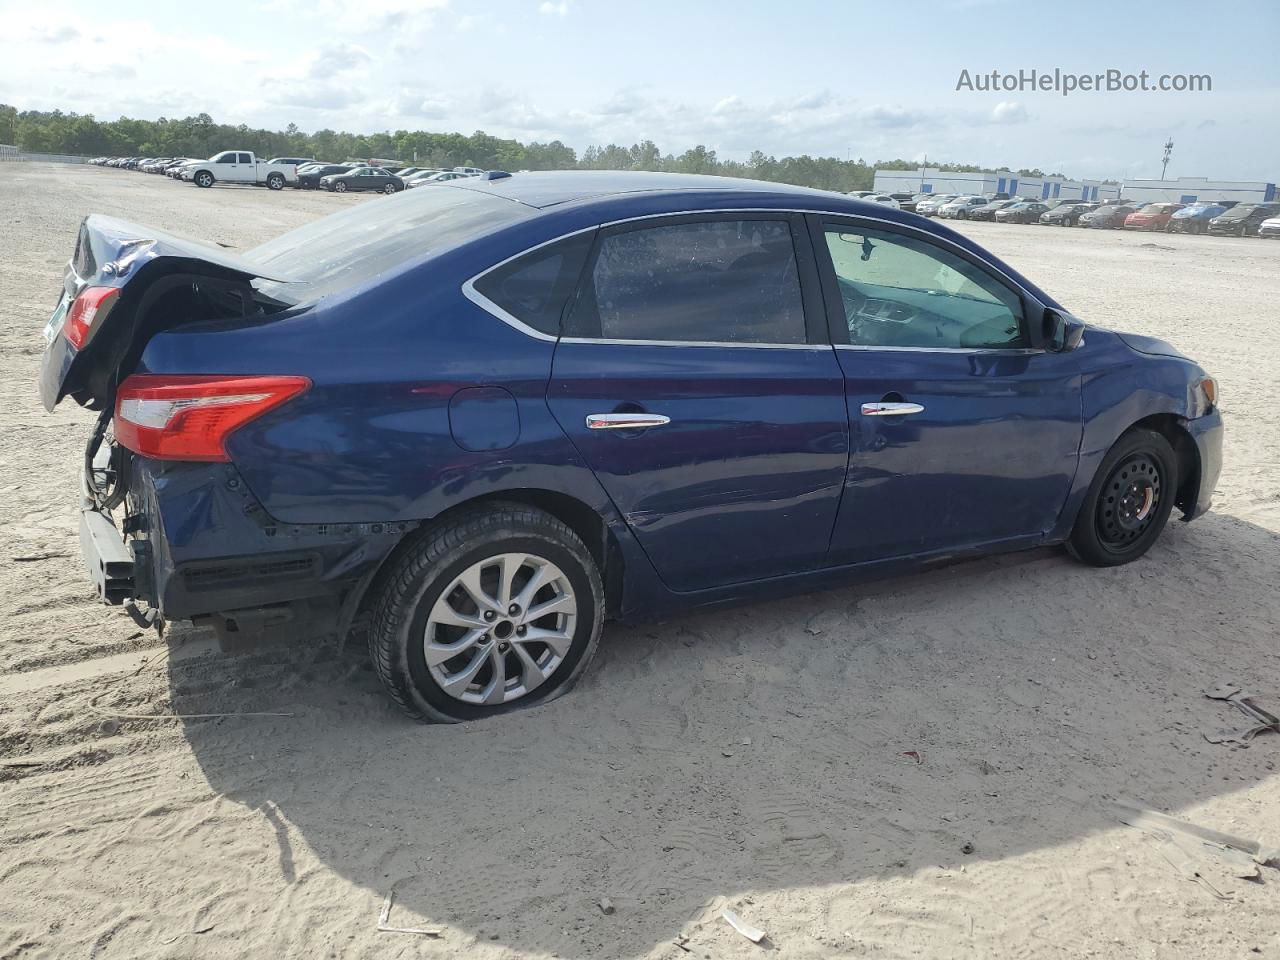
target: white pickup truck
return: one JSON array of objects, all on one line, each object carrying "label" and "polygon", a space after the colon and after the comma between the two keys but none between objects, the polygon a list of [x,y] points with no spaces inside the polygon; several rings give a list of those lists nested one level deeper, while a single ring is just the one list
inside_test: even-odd
[{"label": "white pickup truck", "polygon": [[188,164],[182,168],[180,178],[205,188],[210,187],[219,182],[264,185],[273,190],[280,190],[288,183],[294,183],[297,179],[297,169],[295,164],[272,163],[259,159],[250,151],[233,150],[219,153],[209,159]]}]

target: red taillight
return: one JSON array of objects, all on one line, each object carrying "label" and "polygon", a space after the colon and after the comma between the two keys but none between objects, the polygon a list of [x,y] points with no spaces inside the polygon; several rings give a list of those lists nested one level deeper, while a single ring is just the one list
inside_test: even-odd
[{"label": "red taillight", "polygon": [[104,316],[114,303],[120,289],[112,287],[89,287],[81,291],[70,306],[63,327],[63,333],[68,342],[78,350],[82,349],[91,332],[96,318],[100,315]]},{"label": "red taillight", "polygon": [[191,461],[228,461],[224,442],[232,432],[308,389],[311,381],[304,377],[282,376],[186,376],[134,375],[126,378],[117,391],[114,432],[117,441],[137,454],[153,459]]}]

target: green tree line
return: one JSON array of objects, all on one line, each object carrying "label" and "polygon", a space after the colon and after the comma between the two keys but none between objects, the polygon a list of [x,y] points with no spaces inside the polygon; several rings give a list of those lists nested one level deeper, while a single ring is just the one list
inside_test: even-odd
[{"label": "green tree line", "polygon": [[[365,157],[397,159],[423,166],[449,167],[463,165],[505,170],[578,169],[621,169],[739,176],[844,192],[872,188],[875,169],[914,170],[920,165],[903,159],[867,161],[803,155],[778,158],[755,150],[745,161],[718,158],[716,151],[700,145],[678,154],[663,153],[651,139],[631,145],[588,146],[581,154],[561,141],[523,143],[478,132],[470,135],[401,130],[370,134],[359,134],[323,129],[307,134],[291,123],[284,131],[217,123],[206,113],[180,118],[98,120],[92,115],[51,111],[23,111],[0,103],[0,141],[15,144],[25,152],[79,155],[205,157],[225,149],[244,148],[265,156],[307,156],[333,161]],[[941,170],[978,172],[984,168],[971,165],[934,163]],[[1042,175],[1039,170],[1020,170],[1021,175]]]}]

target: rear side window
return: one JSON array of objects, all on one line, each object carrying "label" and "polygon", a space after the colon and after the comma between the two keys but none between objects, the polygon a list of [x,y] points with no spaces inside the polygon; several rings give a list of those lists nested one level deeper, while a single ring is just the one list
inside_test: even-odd
[{"label": "rear side window", "polygon": [[252,162],[250,154],[245,153],[241,153],[238,155],[239,159],[239,163],[247,164]]},{"label": "rear side window", "polygon": [[572,321],[574,334],[615,340],[793,344],[807,341],[794,244],[788,221],[780,220],[720,220],[672,224],[630,230],[605,236]]},{"label": "rear side window", "polygon": [[593,240],[594,232],[588,232],[541,247],[492,270],[475,281],[475,290],[498,308],[537,331],[552,336],[560,335],[561,315],[576,286]]}]

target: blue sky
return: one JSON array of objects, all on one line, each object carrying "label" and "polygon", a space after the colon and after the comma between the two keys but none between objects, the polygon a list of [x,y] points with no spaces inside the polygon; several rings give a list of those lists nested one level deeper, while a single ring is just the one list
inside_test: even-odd
[{"label": "blue sky", "polygon": [[[210,114],[222,122],[364,131],[416,128],[568,142],[573,147],[650,138],[673,153],[700,143],[736,159],[750,152],[945,160],[1048,169],[1091,178],[1158,176],[1161,145],[1170,135],[1176,143],[1169,175],[1275,180],[1280,178],[1280,60],[1273,47],[1280,30],[1280,2],[1134,3],[944,0],[915,2],[704,2],[569,0],[214,0],[210,3],[104,5],[98,0],[61,0],[45,5],[0,0],[0,100],[25,108],[61,108],[105,117]],[[1107,70],[1210,74],[1212,92],[1081,93],[956,91],[961,69],[972,73],[1056,68],[1081,74]]]}]

